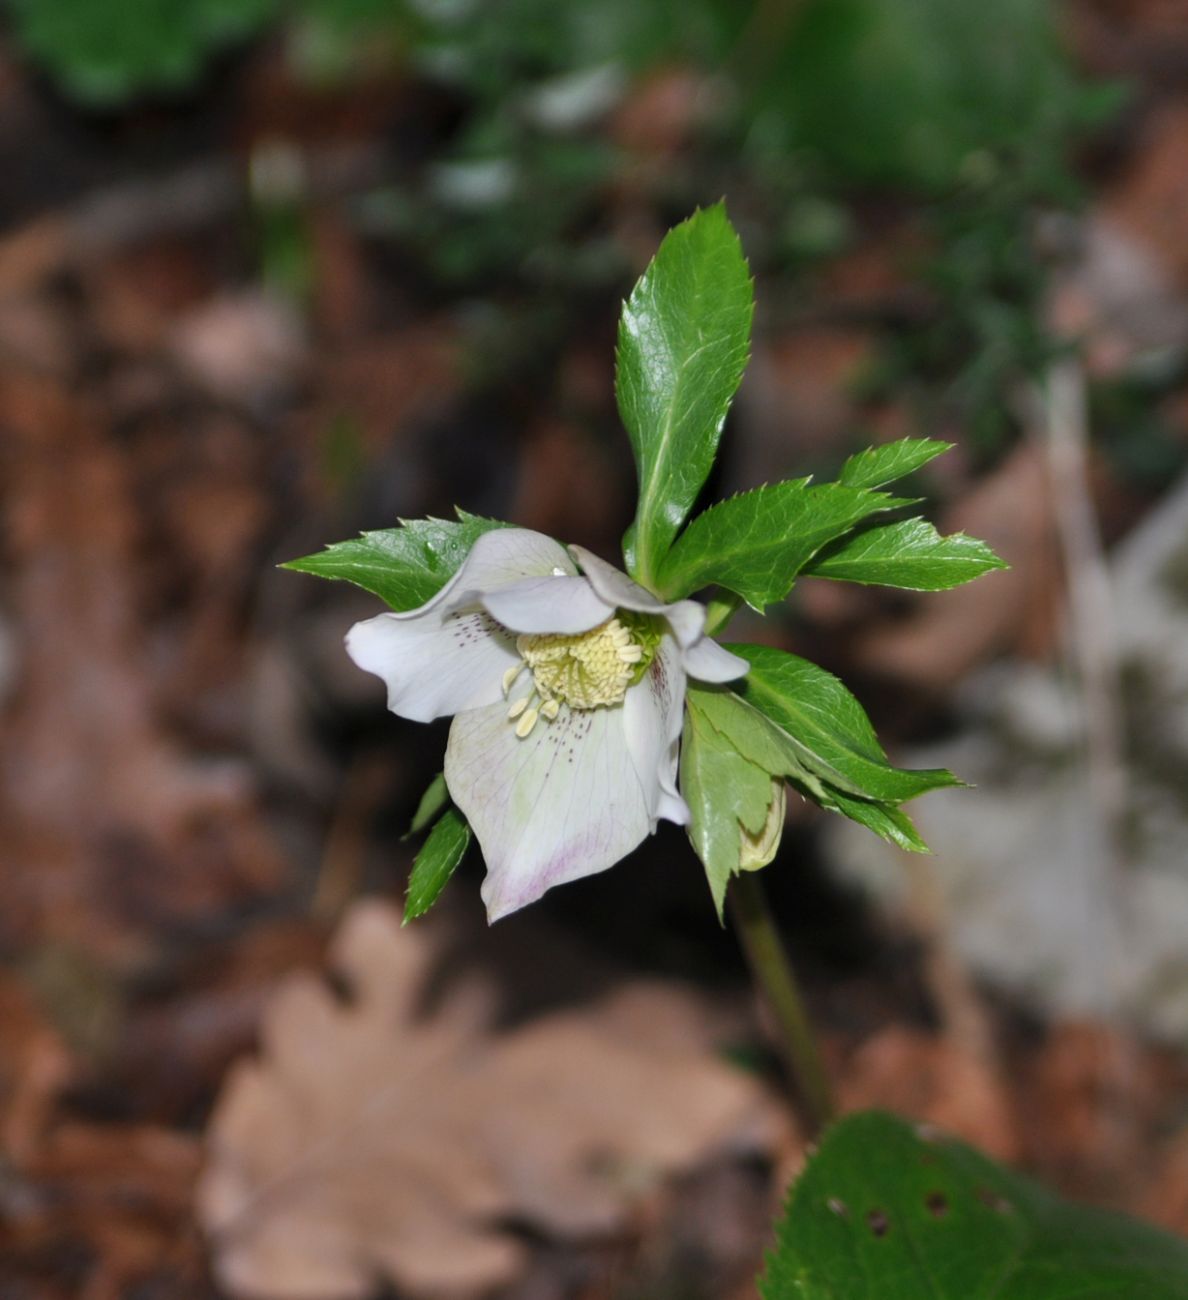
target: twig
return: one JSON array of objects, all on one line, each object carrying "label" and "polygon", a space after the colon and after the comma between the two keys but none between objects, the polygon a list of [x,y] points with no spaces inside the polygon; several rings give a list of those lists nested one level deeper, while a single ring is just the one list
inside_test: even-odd
[{"label": "twig", "polygon": [[[1053,501],[1065,569],[1070,635],[1069,653],[1080,684],[1090,809],[1101,848],[1096,873],[1086,877],[1084,896],[1086,942],[1091,945],[1100,979],[1096,993],[1101,1019],[1111,1020],[1127,987],[1125,944],[1118,942],[1127,904],[1124,881],[1129,856],[1126,835],[1128,792],[1118,647],[1110,581],[1091,491],[1088,417],[1084,373],[1078,360],[1069,357],[1050,366],[1043,396],[1045,445],[1051,476]],[[1102,1155],[1119,1167],[1126,1159],[1136,1115],[1117,1104],[1133,1093],[1134,1061],[1132,1048],[1122,1037],[1103,1030],[1098,1045],[1096,1068]],[[1094,862],[1086,861],[1085,872],[1094,872]]]},{"label": "twig", "polygon": [[1051,473],[1054,507],[1066,572],[1071,638],[1071,651],[1082,690],[1089,783],[1096,816],[1100,822],[1110,868],[1116,872],[1126,865],[1125,825],[1128,793],[1119,684],[1119,664],[1110,582],[1092,497],[1089,474],[1089,440],[1084,376],[1078,360],[1066,358],[1050,367],[1046,385],[1046,450]]}]

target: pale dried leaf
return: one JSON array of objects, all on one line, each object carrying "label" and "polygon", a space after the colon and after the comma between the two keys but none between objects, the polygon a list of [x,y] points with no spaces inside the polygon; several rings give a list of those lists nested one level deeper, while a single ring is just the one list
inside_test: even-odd
[{"label": "pale dried leaf", "polygon": [[431,1016],[417,1015],[430,957],[423,930],[401,929],[397,913],[384,903],[362,903],[347,916],[335,947],[334,965],[353,995],[345,1004],[312,975],[293,977],[265,1013],[262,1056],[233,1070],[211,1123],[209,1162],[199,1189],[199,1218],[212,1237],[220,1281],[235,1297],[362,1297],[384,1279],[413,1294],[469,1294],[513,1277],[523,1261],[523,1246],[498,1227],[510,1219],[529,1222],[546,1235],[586,1236],[620,1229],[640,1195],[725,1147],[767,1143],[776,1123],[760,1085],[715,1057],[690,995],[662,984],[640,988],[577,1011],[555,1013],[499,1035],[490,1033],[488,999],[474,987],[455,990]]}]

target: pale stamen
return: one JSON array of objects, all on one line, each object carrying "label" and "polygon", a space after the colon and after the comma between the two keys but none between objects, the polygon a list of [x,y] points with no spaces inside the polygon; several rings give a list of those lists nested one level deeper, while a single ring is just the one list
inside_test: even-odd
[{"label": "pale stamen", "polygon": [[526,710],[515,727],[515,735],[523,740],[532,731],[540,715],[538,709],[534,708]]},{"label": "pale stamen", "polygon": [[533,689],[510,705],[506,717],[516,723],[515,734],[521,738],[528,736],[541,718],[550,723],[558,717],[563,703],[578,711],[620,704],[633,681],[638,680],[640,664],[651,658],[648,649],[634,639],[632,629],[613,617],[589,631],[576,634],[520,634],[516,639],[516,648],[522,659],[504,672],[501,682],[505,698],[526,668],[531,672]]}]

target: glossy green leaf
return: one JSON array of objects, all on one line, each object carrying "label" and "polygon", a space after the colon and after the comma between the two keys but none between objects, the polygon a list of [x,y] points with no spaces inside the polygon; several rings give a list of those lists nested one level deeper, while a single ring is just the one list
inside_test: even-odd
[{"label": "glossy green leaf", "polygon": [[849,457],[840,471],[838,482],[851,487],[877,488],[910,474],[951,448],[954,444],[932,439],[904,439],[868,448]]},{"label": "glossy green leaf", "polygon": [[722,919],[727,886],[732,875],[739,871],[742,846],[742,826],[756,835],[763,829],[773,797],[771,776],[761,767],[744,758],[709,721],[692,696],[688,700],[680,757],[680,787],[692,814],[688,831],[693,847],[704,866],[718,916]]},{"label": "glossy green leaf", "polygon": [[754,292],[740,243],[722,204],[700,211],[668,233],[654,259],[623,307],[618,340],[616,390],[620,413],[630,438],[638,470],[639,498],[635,519],[623,541],[629,571],[648,586],[707,478],[716,453],[727,411],[747,363]]},{"label": "glossy green leaf", "polygon": [[704,511],[691,522],[661,565],[658,588],[671,600],[715,583],[735,592],[757,610],[786,596],[799,572],[819,549],[871,515],[912,503],[886,494],[834,484],[809,486],[806,480],[791,480],[741,493]]},{"label": "glossy green leaf", "polygon": [[893,804],[860,799],[827,786],[825,799],[819,800],[828,810],[837,812],[867,828],[885,840],[908,852],[929,853],[930,849],[907,814]]},{"label": "glossy green leaf", "polygon": [[419,834],[430,826],[448,805],[450,798],[443,773],[438,773],[422,795],[407,832],[403,838],[407,839]]},{"label": "glossy green leaf", "polygon": [[932,525],[920,517],[875,528],[843,541],[811,559],[804,573],[825,578],[923,591],[946,590],[972,580],[990,571],[1009,567],[984,542],[961,533],[941,536]]},{"label": "glossy green leaf", "polygon": [[445,811],[433,827],[415,860],[407,888],[404,918],[405,923],[422,916],[435,902],[461,860],[470,842],[472,832],[467,822],[458,810],[452,807]]},{"label": "glossy green leaf", "polygon": [[879,1112],[849,1115],[829,1130],[792,1190],[759,1291],[764,1300],[1188,1300],[1188,1243],[1132,1219],[1064,1202],[1040,1186],[1000,1166],[964,1144]]},{"label": "glossy green leaf", "polygon": [[460,512],[457,522],[432,518],[402,522],[401,527],[363,533],[360,537],[328,546],[321,552],[287,562],[282,567],[330,579],[346,580],[382,598],[393,610],[404,611],[416,608],[434,596],[457,570],[479,536],[493,529],[510,526],[500,522]]},{"label": "glossy green leaf", "polygon": [[[690,710],[695,710],[703,721],[714,728],[723,739],[749,761],[771,776],[792,778],[806,787],[819,801],[824,802],[827,796],[818,774],[805,761],[812,762],[814,755],[782,730],[759,710],[743,700],[733,690],[690,682],[686,698]],[[841,772],[834,774],[843,781]]]},{"label": "glossy green leaf", "polygon": [[894,768],[887,760],[867,716],[858,701],[836,677],[808,661],[771,647],[741,644],[728,647],[752,665],[737,692],[801,745],[806,766],[829,783],[868,799],[897,805],[932,789],[962,784],[950,773],[942,769],[911,771]]}]

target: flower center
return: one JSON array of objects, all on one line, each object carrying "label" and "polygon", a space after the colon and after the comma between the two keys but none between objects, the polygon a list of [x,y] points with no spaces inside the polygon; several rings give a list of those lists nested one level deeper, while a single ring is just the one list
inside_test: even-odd
[{"label": "flower center", "polygon": [[639,620],[616,616],[581,634],[519,634],[515,643],[522,660],[504,675],[503,689],[506,696],[525,667],[532,673],[534,690],[511,705],[508,717],[517,720],[516,734],[522,738],[529,734],[540,717],[552,722],[564,703],[578,710],[621,704],[629,687],[639,680],[654,655],[658,636],[651,635],[651,629],[633,625]]}]

